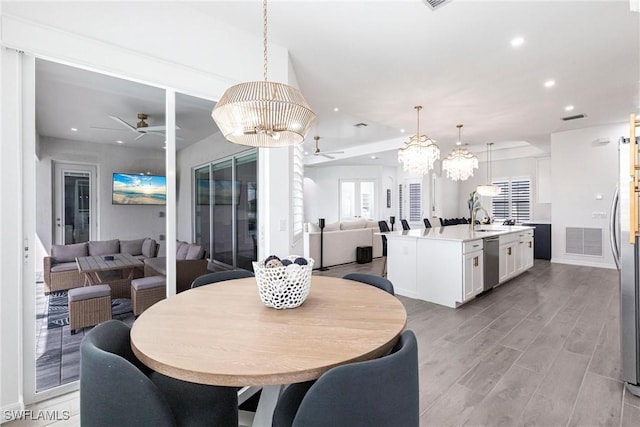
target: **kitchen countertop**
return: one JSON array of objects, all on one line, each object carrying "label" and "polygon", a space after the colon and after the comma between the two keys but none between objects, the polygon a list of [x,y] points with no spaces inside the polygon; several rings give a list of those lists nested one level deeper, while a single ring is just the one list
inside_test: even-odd
[{"label": "kitchen countertop", "polygon": [[534,229],[536,227],[528,226],[516,226],[490,225],[475,225],[475,231],[471,232],[469,224],[459,224],[459,225],[407,230],[408,231],[399,230],[391,232],[381,233],[374,233],[380,235],[384,235],[390,238],[405,238],[403,237],[465,242],[480,239],[487,237],[503,235],[518,232],[524,230]]}]

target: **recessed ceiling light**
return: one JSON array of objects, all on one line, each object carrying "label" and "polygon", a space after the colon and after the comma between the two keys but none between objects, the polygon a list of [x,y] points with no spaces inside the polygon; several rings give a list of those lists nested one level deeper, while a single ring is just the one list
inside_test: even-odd
[{"label": "recessed ceiling light", "polygon": [[374,155],[373,156],[372,154],[371,159],[375,159],[373,160],[378,159],[378,157]]},{"label": "recessed ceiling light", "polygon": [[78,129],[74,127],[73,127],[69,129],[72,131],[75,132],[79,131],[78,130]]},{"label": "recessed ceiling light", "polygon": [[522,37],[517,37],[513,39],[510,42],[513,47],[517,47],[521,46],[524,42],[524,38]]},{"label": "recessed ceiling light", "polygon": [[565,111],[570,111],[574,110],[575,107],[573,105],[569,105],[565,107]]},{"label": "recessed ceiling light", "polygon": [[402,133],[405,133],[405,129],[400,129],[401,134]]},{"label": "recessed ceiling light", "polygon": [[338,106],[337,108],[336,106],[333,110],[334,112],[338,112],[339,110]]},{"label": "recessed ceiling light", "polygon": [[544,84],[545,87],[549,88],[555,86],[555,81],[553,80],[547,80]]},{"label": "recessed ceiling light", "polygon": [[115,141],[119,144],[123,144],[123,142],[124,141],[120,140]]},{"label": "recessed ceiling light", "polygon": [[304,153],[304,155],[308,155],[309,154],[306,150]]}]

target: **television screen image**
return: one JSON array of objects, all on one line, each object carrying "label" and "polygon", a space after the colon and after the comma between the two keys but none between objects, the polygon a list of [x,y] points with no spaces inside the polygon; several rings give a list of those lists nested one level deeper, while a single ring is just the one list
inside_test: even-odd
[{"label": "television screen image", "polygon": [[166,176],[141,175],[120,173],[113,173],[113,182],[112,203],[126,205],[166,205]]}]

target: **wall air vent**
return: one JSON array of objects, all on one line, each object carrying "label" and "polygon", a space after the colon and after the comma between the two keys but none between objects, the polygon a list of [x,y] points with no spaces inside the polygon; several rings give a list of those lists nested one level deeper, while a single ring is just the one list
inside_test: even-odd
[{"label": "wall air vent", "polygon": [[354,125],[354,126],[360,128],[369,126],[365,123],[361,123],[363,122],[355,124]]},{"label": "wall air vent", "polygon": [[581,119],[587,117],[583,114],[580,114],[571,116],[563,117],[562,120],[564,121],[568,121],[572,120]]},{"label": "wall air vent", "polygon": [[565,232],[565,250],[567,254],[571,254],[597,256],[602,256],[602,228],[588,228],[566,227]]},{"label": "wall air vent", "polygon": [[424,0],[425,3],[433,10],[451,1],[452,0]]}]

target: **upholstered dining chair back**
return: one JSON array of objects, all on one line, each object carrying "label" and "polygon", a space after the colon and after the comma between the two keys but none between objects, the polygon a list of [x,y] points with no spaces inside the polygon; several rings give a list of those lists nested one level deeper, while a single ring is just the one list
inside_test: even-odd
[{"label": "upholstered dining chair back", "polygon": [[352,280],[371,285],[383,290],[387,292],[392,295],[394,295],[394,288],[392,282],[385,278],[373,275],[361,273],[351,273],[344,276],[343,275],[343,279]]},{"label": "upholstered dining chair back", "polygon": [[205,426],[237,426],[238,421],[237,402],[237,392],[235,388],[209,386],[182,381],[162,375],[149,369],[138,360],[131,349],[129,325],[117,320],[110,320],[96,326],[86,334],[81,343],[80,390],[81,426],[99,427],[104,426],[134,427]]},{"label": "upholstered dining chair back", "polygon": [[398,342],[390,354],[381,358],[338,366],[326,372],[314,383],[302,383],[294,384],[285,389],[276,407],[273,419],[273,427],[310,427],[333,426],[366,427],[383,427],[392,426],[415,427],[419,426],[419,391],[417,342],[413,331],[407,330],[400,337]]},{"label": "upholstered dining chair back", "polygon": [[247,270],[238,269],[240,270],[232,270],[209,273],[198,277],[191,283],[191,288],[194,288],[205,285],[223,281],[243,278],[254,277],[254,273]]},{"label": "upholstered dining chair back", "polygon": [[402,227],[404,231],[409,230],[410,230],[410,227],[408,221],[405,219],[401,219],[401,221]]},{"label": "upholstered dining chair back", "polygon": [[425,228],[431,228],[432,226],[428,218],[423,218],[423,223],[424,221]]}]

